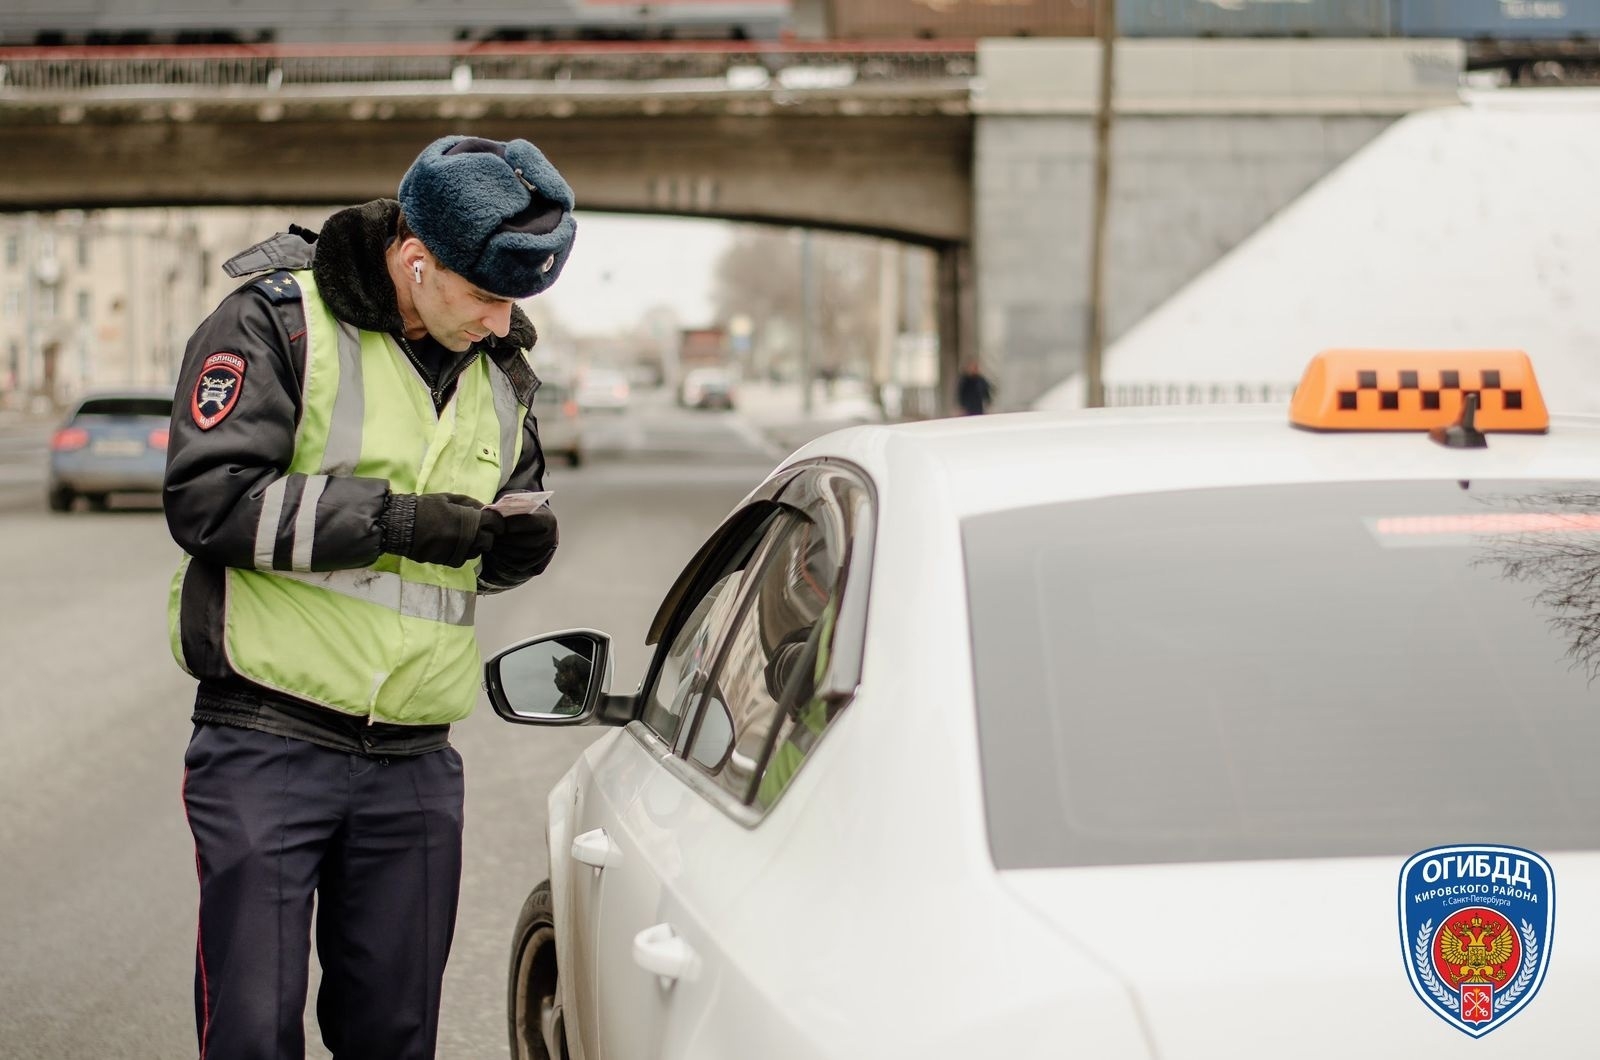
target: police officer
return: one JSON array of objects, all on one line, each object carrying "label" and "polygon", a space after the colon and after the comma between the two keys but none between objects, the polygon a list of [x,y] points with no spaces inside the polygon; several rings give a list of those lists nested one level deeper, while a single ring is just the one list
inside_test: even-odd
[{"label": "police officer", "polygon": [[190,339],[177,391],[163,495],[168,526],[186,556],[171,588],[173,653],[198,684],[182,794],[196,844],[200,900],[194,1000],[201,1058],[301,1058],[312,917],[323,975],[316,1010],[324,1043],[338,1060],[433,1057],[442,978],[453,932],[461,865],[463,771],[448,730],[475,706],[481,664],[472,621],[477,595],[516,587],[547,567],[558,541],[550,507],[509,515],[487,506],[509,492],[541,490],[545,464],[531,408],[538,382],[526,358],[536,332],[514,300],[542,292],[558,277],[574,243],[573,193],[534,145],[451,135],[428,146],[402,178],[398,196],[335,212],[316,235],[296,227],[237,256],[225,267],[235,277],[262,273],[226,298]]}]

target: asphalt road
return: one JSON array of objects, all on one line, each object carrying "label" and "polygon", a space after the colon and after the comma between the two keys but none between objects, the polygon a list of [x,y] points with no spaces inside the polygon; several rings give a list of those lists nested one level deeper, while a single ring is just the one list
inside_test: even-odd
[{"label": "asphalt road", "polygon": [[[178,794],[193,684],[171,659],[165,625],[166,591],[179,554],[156,507],[119,502],[112,512],[53,515],[44,510],[39,431],[0,435],[0,798],[0,1056],[161,1060],[194,1055],[192,980],[196,893],[194,854]],[[591,460],[581,469],[554,468],[547,483],[561,519],[562,546],[549,572],[519,591],[486,600],[479,609],[479,636],[486,653],[522,637],[560,628],[591,627],[610,632],[616,646],[615,688],[633,687],[649,659],[643,636],[659,599],[704,537],[774,462],[771,448],[736,415],[687,413],[656,403],[619,417],[590,418]],[[546,872],[542,840],[545,794],[598,730],[547,730],[507,725],[484,704],[453,735],[466,763],[468,820],[461,910],[444,992],[439,1056],[451,1060],[505,1057],[505,981],[509,936],[524,896]],[[308,1056],[326,1057],[308,1014]]]}]

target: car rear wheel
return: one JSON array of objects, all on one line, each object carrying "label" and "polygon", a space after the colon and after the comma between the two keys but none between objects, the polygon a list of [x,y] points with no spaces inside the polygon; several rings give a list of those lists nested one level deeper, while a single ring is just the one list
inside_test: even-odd
[{"label": "car rear wheel", "polygon": [[581,466],[583,459],[583,455],[581,450],[577,448],[573,448],[566,453],[568,466],[574,468]]},{"label": "car rear wheel", "polygon": [[66,512],[71,510],[75,495],[73,490],[67,487],[57,487],[49,490],[47,497],[48,505],[51,511],[60,512]]},{"label": "car rear wheel", "polygon": [[508,1023],[512,1060],[568,1060],[560,995],[550,884],[548,880],[535,887],[524,903],[513,936],[509,973]]}]

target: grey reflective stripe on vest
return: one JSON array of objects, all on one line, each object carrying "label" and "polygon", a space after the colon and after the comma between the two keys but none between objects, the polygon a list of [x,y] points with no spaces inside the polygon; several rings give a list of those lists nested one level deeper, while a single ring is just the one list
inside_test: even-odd
[{"label": "grey reflective stripe on vest", "polygon": [[263,496],[255,541],[254,560],[256,568],[262,570],[272,570],[278,527],[284,505],[288,479],[284,477],[276,480],[268,487]]},{"label": "grey reflective stripe on vest", "polygon": [[328,476],[324,475],[307,476],[293,529],[291,556],[292,569],[296,571],[311,571],[312,553],[315,538],[317,509],[318,502],[328,482]]},{"label": "grey reflective stripe on vest", "polygon": [[359,330],[348,322],[336,320],[339,378],[320,470],[327,475],[348,476],[354,474],[360,457],[364,414],[364,389],[362,375],[361,340]]},{"label": "grey reflective stripe on vest", "polygon": [[288,529],[291,570],[310,571],[316,532],[317,505],[329,481],[326,475],[287,475],[273,482],[263,494],[261,511],[256,532],[253,561],[256,569],[273,571],[279,535],[279,525],[288,506],[289,484],[297,478],[303,480],[298,502],[291,515],[291,523]]},{"label": "grey reflective stripe on vest", "polygon": [[469,590],[460,590],[404,580],[399,574],[363,569],[321,572],[277,572],[278,576],[292,579],[349,597],[381,606],[405,616],[457,626],[471,626],[475,617],[476,592]]},{"label": "grey reflective stripe on vest", "polygon": [[494,407],[501,431],[500,446],[500,475],[499,490],[504,490],[515,468],[516,460],[516,445],[521,425],[517,400],[509,379],[497,366],[490,364],[488,370]]}]

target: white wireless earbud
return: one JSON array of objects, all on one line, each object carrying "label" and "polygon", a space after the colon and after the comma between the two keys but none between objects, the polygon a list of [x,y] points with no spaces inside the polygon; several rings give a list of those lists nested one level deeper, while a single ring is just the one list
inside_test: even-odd
[{"label": "white wireless earbud", "polygon": [[414,278],[416,283],[421,283],[422,279],[422,264],[421,260],[415,260],[413,263],[413,268]]}]

